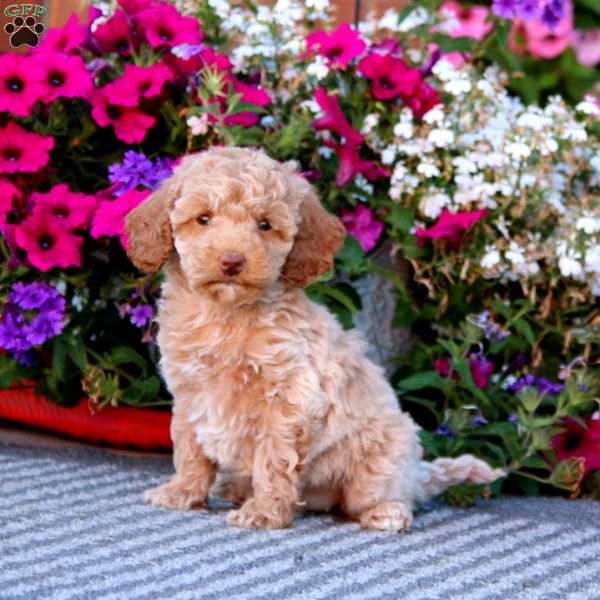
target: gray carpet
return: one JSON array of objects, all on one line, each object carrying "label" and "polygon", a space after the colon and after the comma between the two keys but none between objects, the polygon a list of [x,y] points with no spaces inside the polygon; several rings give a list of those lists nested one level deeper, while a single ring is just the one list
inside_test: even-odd
[{"label": "gray carpet", "polygon": [[368,532],[329,516],[298,518],[294,529],[273,532],[236,530],[225,526],[225,511],[176,513],[143,505],[141,498],[143,490],[163,480],[171,470],[170,460],[127,458],[89,449],[57,450],[0,446],[0,599],[145,599],[270,599],[417,600],[442,599],[479,600],[483,598],[541,600],[561,599],[600,600],[600,505],[593,502],[514,498],[485,502],[472,509],[460,510],[438,505],[419,513],[411,533],[394,535]]}]

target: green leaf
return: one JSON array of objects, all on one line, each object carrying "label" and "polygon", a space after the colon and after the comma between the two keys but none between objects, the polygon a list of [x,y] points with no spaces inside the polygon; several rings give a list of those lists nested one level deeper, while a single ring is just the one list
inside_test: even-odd
[{"label": "green leaf", "polygon": [[516,320],[513,324],[517,331],[523,335],[527,341],[531,344],[535,344],[535,336],[533,331],[529,323],[523,318],[521,318]]},{"label": "green leaf", "polygon": [[577,4],[585,6],[586,8],[599,15],[600,15],[600,3],[596,0],[577,0]]},{"label": "green leaf", "polygon": [[427,372],[418,373],[401,380],[398,384],[399,388],[404,390],[413,391],[429,387],[441,389],[445,387],[445,380],[435,371],[425,371]]},{"label": "green leaf", "polygon": [[358,241],[352,235],[347,235],[343,246],[336,256],[336,260],[343,271],[351,275],[359,275],[364,273],[367,267],[366,257],[364,252]]},{"label": "green leaf", "polygon": [[148,371],[148,363],[142,356],[130,347],[123,346],[119,346],[112,349],[106,356],[107,359],[112,366],[118,366],[126,364],[130,364],[139,368],[142,374],[142,378],[146,376]]},{"label": "green leaf", "polygon": [[556,466],[551,475],[549,482],[556,487],[568,490],[574,495],[578,493],[584,474],[585,459],[572,457],[562,461]]},{"label": "green leaf", "polygon": [[526,387],[520,392],[519,392],[518,396],[527,412],[532,413],[536,411],[540,404],[542,400],[542,396],[535,389],[530,387]]},{"label": "green leaf", "polygon": [[448,52],[473,52],[475,48],[475,43],[471,38],[465,37],[456,37],[454,38],[447,35],[438,33],[432,36],[434,42],[438,44],[443,51]]}]

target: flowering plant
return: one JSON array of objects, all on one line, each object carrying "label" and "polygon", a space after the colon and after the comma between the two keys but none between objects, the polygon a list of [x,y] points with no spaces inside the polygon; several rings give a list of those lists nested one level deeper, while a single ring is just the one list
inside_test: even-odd
[{"label": "flowering plant", "polygon": [[[161,279],[136,272],[125,257],[124,217],[169,175],[182,155],[215,144],[259,145],[278,160],[295,160],[331,210],[338,213],[349,233],[333,273],[307,290],[315,300],[326,304],[350,327],[362,301],[352,287],[363,275],[376,273],[390,282],[396,295],[395,326],[410,327],[415,341],[412,351],[397,362],[393,382],[404,405],[423,427],[424,444],[433,455],[472,451],[512,472],[507,486],[533,492],[533,486],[552,485],[575,492],[596,463],[589,460],[596,429],[592,418],[598,387],[590,367],[599,362],[597,297],[600,293],[600,145],[592,133],[599,110],[590,99],[572,109],[559,97],[552,97],[545,107],[529,106],[509,94],[510,76],[493,65],[482,71],[479,58],[458,65],[448,53],[453,37],[428,20],[436,7],[415,7],[354,27],[332,25],[326,0],[281,0],[274,6],[233,7],[222,0],[179,3],[180,9],[161,1],[122,0],[104,13],[94,8],[86,24],[72,18],[65,27],[50,32],[30,55],[0,55],[0,214],[5,262],[1,273],[0,384],[6,387],[19,378],[35,379],[42,390],[58,402],[77,402],[85,392],[95,404],[169,404],[168,395],[157,375],[154,314]],[[393,256],[392,267],[379,258]]]}]

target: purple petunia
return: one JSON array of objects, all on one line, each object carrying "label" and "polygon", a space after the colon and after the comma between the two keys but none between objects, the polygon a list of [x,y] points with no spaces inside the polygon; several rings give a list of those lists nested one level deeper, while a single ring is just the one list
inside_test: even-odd
[{"label": "purple petunia", "polygon": [[496,15],[500,17],[509,19],[513,17],[515,13],[516,0],[493,0],[492,7],[492,12]]},{"label": "purple petunia", "polygon": [[493,0],[492,5],[492,12],[496,15],[503,18],[510,19],[517,17],[526,21],[534,20],[539,18],[549,29],[554,30],[563,17],[565,10],[565,0]]},{"label": "purple petunia", "polygon": [[446,437],[455,437],[455,433],[452,430],[447,423],[441,423],[443,424],[439,425],[435,432],[435,434]]},{"label": "purple petunia", "polygon": [[12,287],[7,301],[3,308],[2,315],[0,319],[0,347],[10,352],[21,364],[30,364],[32,359],[30,351],[34,347],[42,345],[48,340],[60,334],[65,326],[65,300],[57,290],[49,284],[36,282],[28,284],[17,282]]},{"label": "purple petunia", "polygon": [[149,323],[152,318],[153,314],[153,309],[151,305],[147,304],[141,304],[131,308],[129,314],[131,323],[139,328],[143,328]]},{"label": "purple petunia", "polygon": [[109,168],[109,178],[112,183],[118,185],[115,191],[115,195],[119,196],[128,191],[137,189],[141,187],[146,189],[155,190],[163,180],[172,174],[172,160],[164,158],[157,158],[154,162],[144,154],[129,150],[125,154],[122,162],[113,164]]}]

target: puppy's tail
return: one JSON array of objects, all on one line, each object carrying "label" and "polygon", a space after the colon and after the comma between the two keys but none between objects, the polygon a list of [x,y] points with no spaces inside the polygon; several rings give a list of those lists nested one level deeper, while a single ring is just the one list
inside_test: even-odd
[{"label": "puppy's tail", "polygon": [[422,489],[424,498],[430,498],[439,494],[451,486],[461,483],[483,484],[490,483],[506,475],[502,469],[494,469],[483,461],[469,454],[465,454],[455,458],[439,458],[431,462],[422,461],[420,465]]}]

